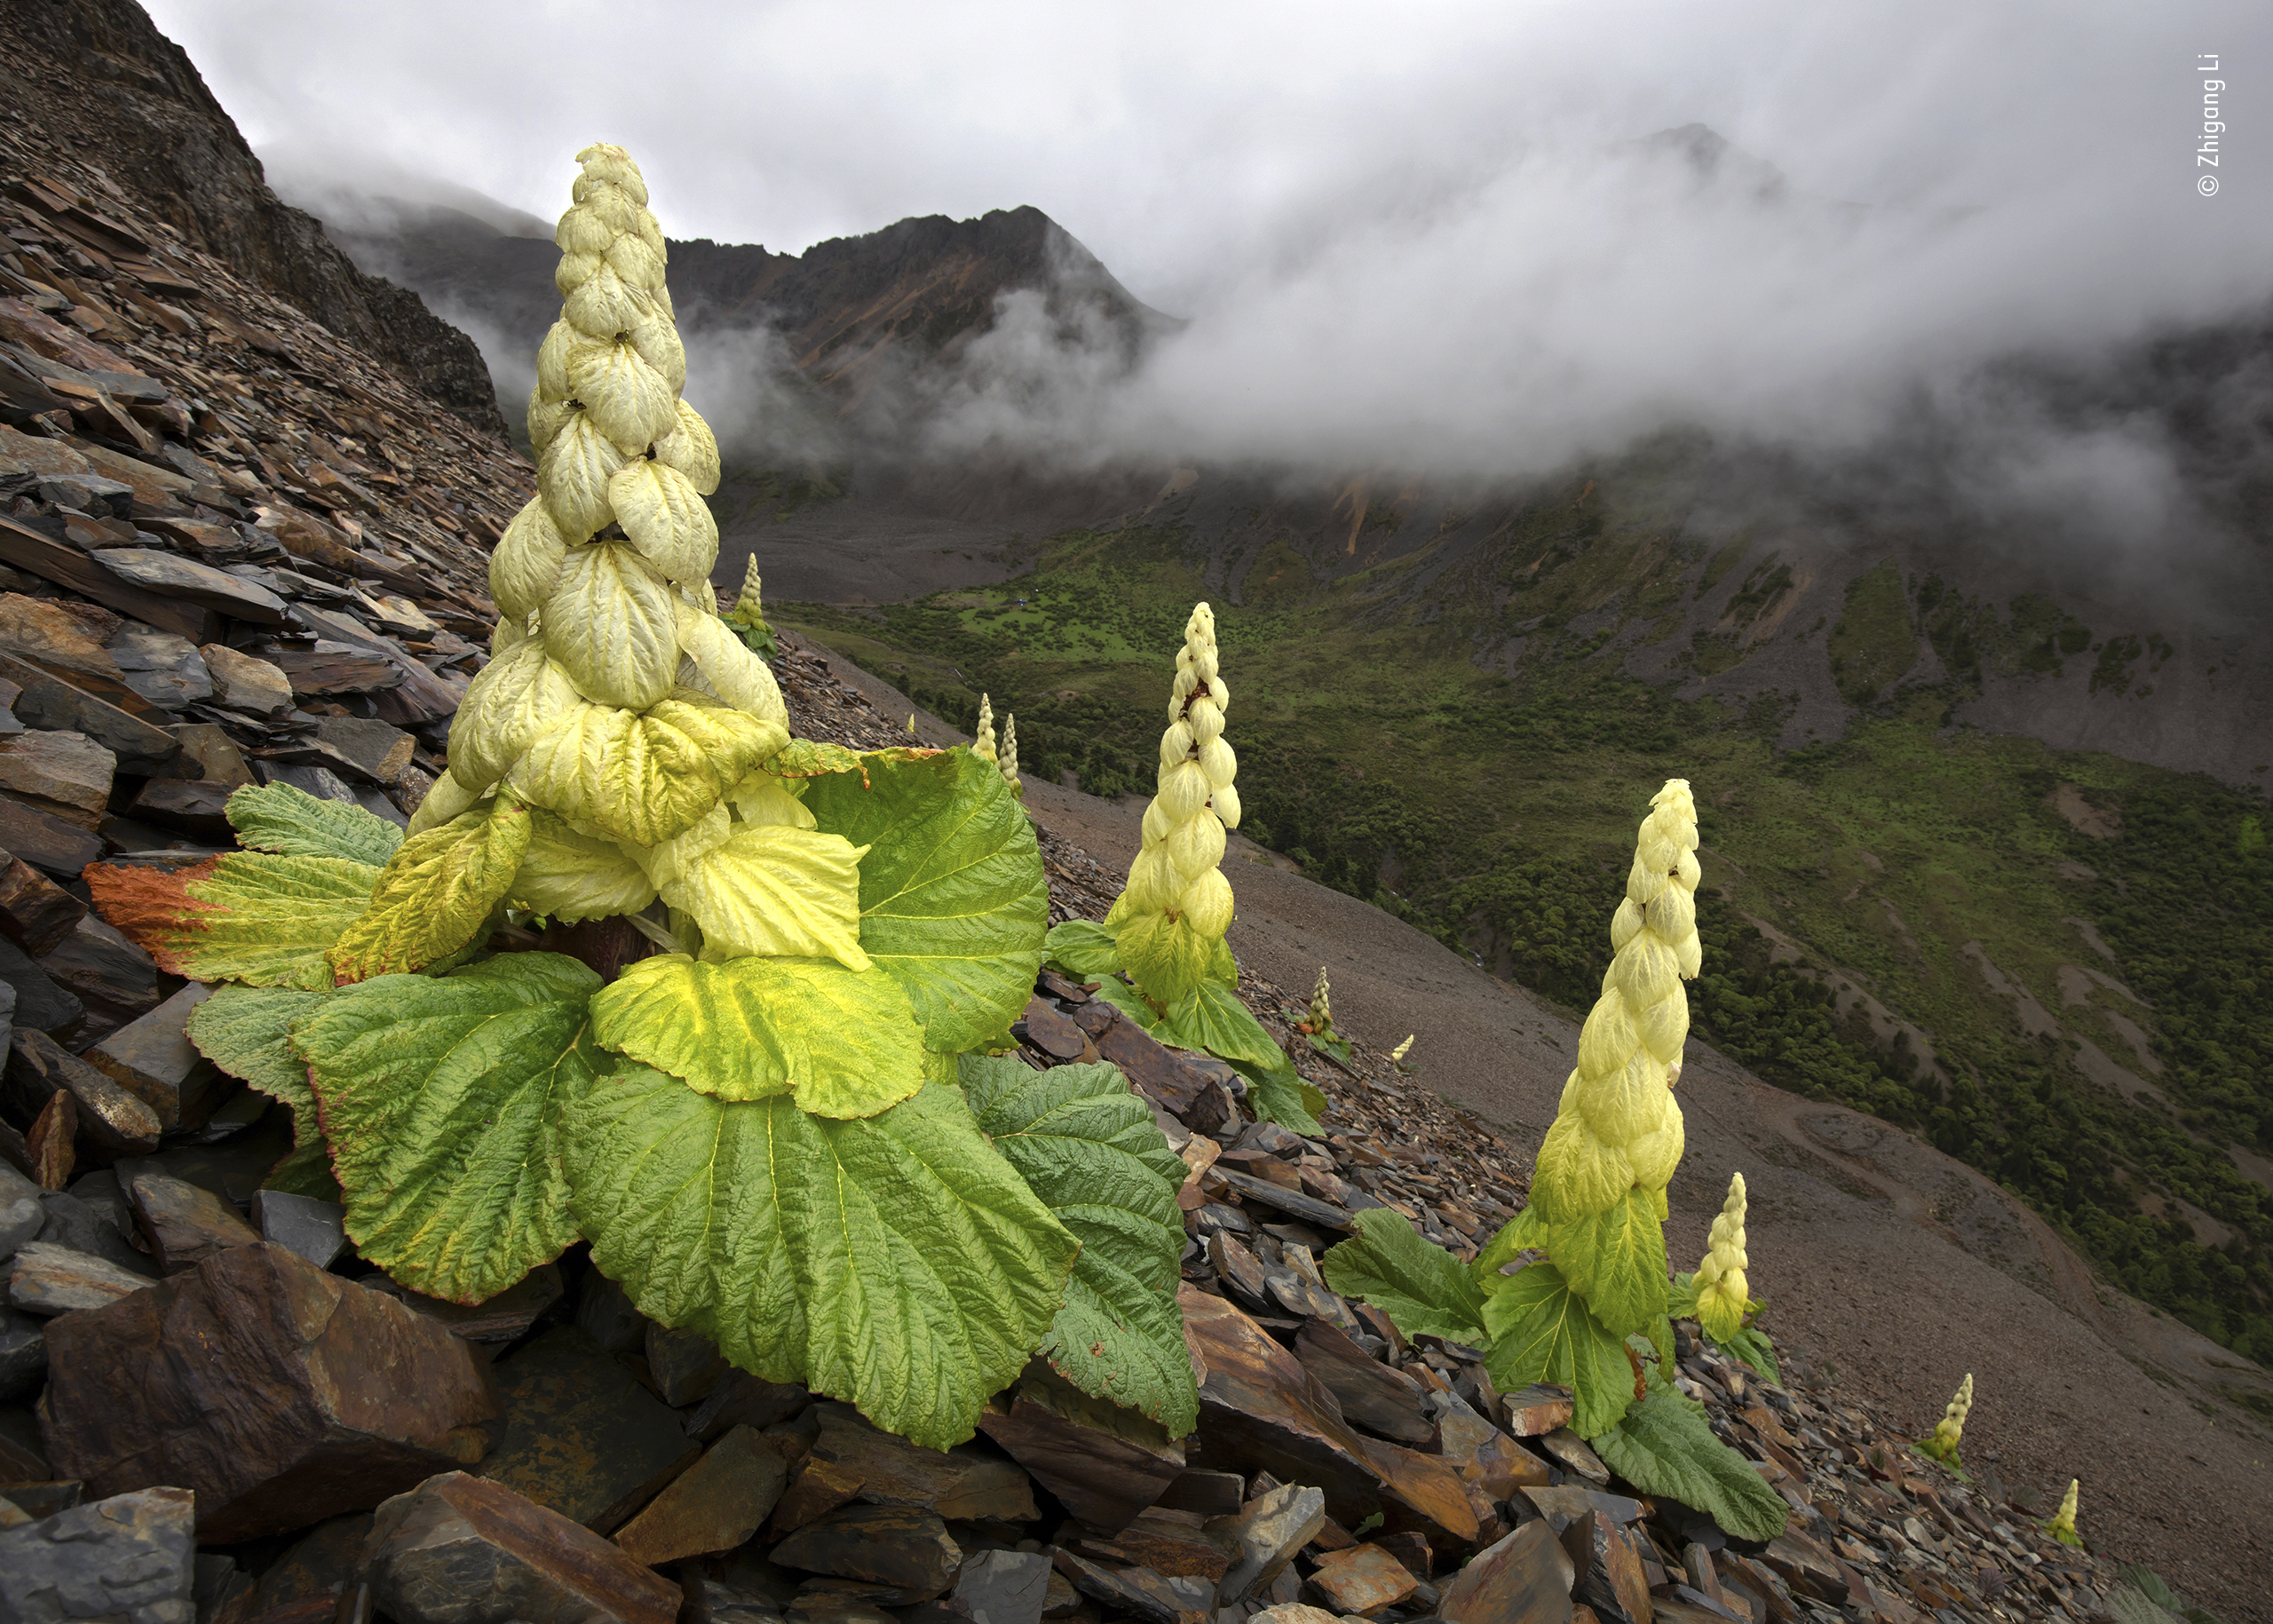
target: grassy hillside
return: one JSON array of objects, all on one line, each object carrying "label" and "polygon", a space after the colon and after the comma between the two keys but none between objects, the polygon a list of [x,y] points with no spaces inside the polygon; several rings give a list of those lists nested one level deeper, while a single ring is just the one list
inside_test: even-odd
[{"label": "grassy hillside", "polygon": [[[867,613],[783,604],[781,616],[968,728],[983,690],[1017,718],[1025,769],[1105,794],[1148,788],[1171,658],[1192,602],[1215,602],[1249,836],[1301,861],[1307,874],[1403,916],[1524,986],[1582,1010],[1594,999],[1637,820],[1666,776],[1691,779],[1703,818],[1707,970],[1693,1000],[1699,1033],[1781,1087],[1853,1105],[1913,1129],[2018,1192],[2128,1290],[2253,1358],[2273,1362],[2273,1193],[2237,1167],[2273,1168],[2273,872],[2261,803],[2201,779],[1945,725],[1984,671],[2048,670],[2080,655],[2126,684],[2157,651],[2095,636],[2040,598],[1988,605],[1885,563],[1852,579],[1841,614],[1794,623],[1793,566],[1742,535],[1711,547],[1687,543],[1640,478],[1626,509],[1586,480],[1508,514],[1487,545],[1450,561],[1425,548],[1331,575],[1290,535],[1249,549],[1235,603],[1208,589],[1210,549],[1179,526],[1059,535],[1028,576]],[[1691,700],[1624,674],[1629,652],[1671,653],[1676,675],[1729,669],[1774,637],[1811,651],[1856,713],[1843,737],[1778,749],[1795,696]],[[1734,578],[1725,605],[1701,624],[1694,606]],[[1350,527],[1350,560],[1364,527],[1398,523],[1393,509]],[[1941,669],[1914,681],[1922,645]]]}]

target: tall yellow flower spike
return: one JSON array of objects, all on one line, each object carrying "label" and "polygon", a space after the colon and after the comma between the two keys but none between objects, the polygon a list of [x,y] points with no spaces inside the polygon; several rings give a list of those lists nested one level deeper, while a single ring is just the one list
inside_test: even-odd
[{"label": "tall yellow flower spike", "polygon": [[1946,1463],[1955,1456],[1961,1440],[1964,1424],[1972,1407],[1974,1382],[1972,1374],[1968,1372],[1946,1408],[1944,1415],[1936,1425],[1931,1437],[1918,1446],[1923,1453]]},{"label": "tall yellow flower spike", "polygon": [[1196,989],[1220,947],[1233,914],[1233,893],[1218,868],[1225,850],[1225,829],[1238,826],[1241,809],[1234,783],[1237,757],[1223,735],[1229,693],[1220,677],[1212,609],[1205,601],[1196,606],[1186,625],[1160,751],[1156,793],[1142,821],[1142,846],[1106,923],[1118,930],[1121,962],[1147,996],[1166,1008]]},{"label": "tall yellow flower spike", "polygon": [[981,705],[974,731],[973,755],[993,762],[998,758],[990,695],[982,693]]},{"label": "tall yellow flower spike", "polygon": [[1417,1034],[1408,1034],[1407,1038],[1396,1046],[1390,1052],[1390,1058],[1395,1062],[1402,1062],[1412,1048]]},{"label": "tall yellow flower spike", "polygon": [[744,582],[733,606],[725,618],[731,623],[753,629],[763,625],[761,579],[755,556],[747,560]]},{"label": "tall yellow flower spike", "polygon": [[1316,979],[1306,1022],[1313,1034],[1326,1034],[1332,1030],[1332,1013],[1330,1004],[1330,989],[1326,968],[1322,965]]},{"label": "tall yellow flower spike", "polygon": [[1746,1184],[1740,1172],[1733,1175],[1724,1206],[1711,1225],[1707,1250],[1694,1276],[1698,1296],[1697,1316],[1701,1326],[1716,1342],[1725,1342],[1740,1331],[1748,1300],[1745,1224],[1747,1202]]},{"label": "tall yellow flower spike", "polygon": [[2077,1525],[2079,1505],[2079,1480],[2071,1479],[2060,1507],[2052,1521],[2045,1525],[2046,1532],[2063,1543],[2080,1548],[2082,1541]]},{"label": "tall yellow flower spike", "polygon": [[1006,715],[997,766],[1015,794],[1023,799],[1023,785],[1018,770],[1018,749],[1014,714]]},{"label": "tall yellow flower spike", "polygon": [[1604,978],[1602,994],[1581,1030],[1579,1056],[1538,1157],[1531,1200],[1548,1226],[1575,1224],[1620,1204],[1633,1190],[1645,1192],[1659,1219],[1666,1216],[1665,1191],[1685,1145],[1682,1115],[1670,1090],[1690,1023],[1683,979],[1695,977],[1702,963],[1692,896],[1699,877],[1695,805],[1686,780],[1669,780],[1651,800],[1652,812],[1639,828],[1636,853],[1611,932],[1615,955]]}]

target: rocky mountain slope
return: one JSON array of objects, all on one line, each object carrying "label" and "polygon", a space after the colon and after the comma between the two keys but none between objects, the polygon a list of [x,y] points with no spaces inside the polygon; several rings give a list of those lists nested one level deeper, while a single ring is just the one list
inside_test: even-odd
[{"label": "rocky mountain slope", "polygon": [[[160,34],[134,0],[15,0],[0,12],[0,48],[10,67],[0,78],[0,105],[9,123],[65,145],[89,168],[83,190],[110,202],[128,195],[155,212],[187,246],[206,252],[392,368],[484,432],[503,432],[486,368],[470,339],[435,318],[413,293],[359,272],[311,217],[280,202],[266,186],[258,162],[181,49]],[[121,249],[97,218],[75,218],[62,227],[75,249],[110,254]]]}]

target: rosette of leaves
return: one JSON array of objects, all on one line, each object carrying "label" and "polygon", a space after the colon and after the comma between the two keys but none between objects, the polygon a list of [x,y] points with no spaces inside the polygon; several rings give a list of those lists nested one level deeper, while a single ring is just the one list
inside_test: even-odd
[{"label": "rosette of leaves", "polygon": [[[1183,1173],[1146,1108],[1109,1067],[1091,1067],[1038,1107],[1029,1089],[968,1086],[963,1058],[1000,1041],[1029,997],[1047,927],[1048,891],[1032,826],[994,764],[963,750],[852,750],[790,739],[773,675],[717,615],[708,582],[717,538],[703,497],[718,479],[709,431],[677,395],[685,369],[663,283],[662,244],[638,170],[617,147],[590,147],[558,233],[563,315],[543,345],[530,413],[540,490],[496,546],[490,584],[502,613],[495,650],[452,726],[449,767],[403,833],[364,812],[278,786],[238,791],[227,811],[245,849],[184,869],[94,868],[88,877],[103,913],[175,973],[223,985],[194,1015],[190,1036],[219,1066],[291,1105],[302,1140],[293,1176],[326,1156],[360,1252],[408,1287],[463,1303],[486,1301],[577,1240],[656,1322],[701,1331],[744,1369],[850,1399],[881,1425],[936,1447],[969,1437],[979,1407],[1039,1351],[1086,1390],[1143,1410],[1180,1436],[1197,1412],[1181,1331],[1140,1298],[1171,1302],[1183,1233],[1173,1197]],[[487,950],[507,914],[539,926],[541,947],[575,923],[624,917],[665,948],[607,981],[566,952]]]},{"label": "rosette of leaves", "polygon": [[[1237,998],[1238,966],[1224,938],[1233,915],[1233,892],[1221,871],[1227,831],[1240,820],[1236,755],[1223,732],[1230,695],[1221,676],[1212,608],[1203,601],[1192,610],[1176,661],[1158,763],[1157,788],[1142,823],[1142,845],[1124,887],[1102,923],[1069,920],[1050,931],[1051,961],[1071,974],[1100,979],[1100,994],[1164,1042],[1207,1051],[1231,1064],[1249,1081],[1249,1101],[1258,1115],[1313,1136],[1322,1131],[1314,1117],[1327,1106],[1322,1092],[1298,1078],[1286,1052]],[[991,715],[982,697],[982,731]]]},{"label": "rosette of leaves", "polygon": [[1334,1290],[1372,1302],[1408,1335],[1430,1334],[1485,1350],[1487,1370],[1501,1390],[1548,1382],[1573,1390],[1573,1427],[1630,1485],[1704,1509],[1731,1534],[1770,1540],[1786,1527],[1785,1503],[1708,1427],[1703,1410],[1671,1382],[1673,1290],[1664,1242],[1665,1191],[1682,1153],[1681,1117],[1669,1095],[1688,1023],[1683,981],[1700,968],[1691,895],[1699,877],[1694,806],[1685,780],[1674,780],[1654,796],[1612,933],[1615,955],[1532,1176],[1532,1203],[1465,1265],[1388,1210],[1358,1214],[1358,1234],[1327,1251],[1322,1267]]}]

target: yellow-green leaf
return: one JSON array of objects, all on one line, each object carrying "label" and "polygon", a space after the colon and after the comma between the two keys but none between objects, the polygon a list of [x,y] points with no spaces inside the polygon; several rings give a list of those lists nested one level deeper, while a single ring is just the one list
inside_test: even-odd
[{"label": "yellow-green leaf", "polygon": [[614,839],[582,833],[555,813],[535,808],[529,848],[506,896],[510,904],[561,923],[638,913],[654,900],[657,892],[642,867]]},{"label": "yellow-green leaf", "polygon": [[640,711],[665,698],[671,691],[680,662],[675,596],[669,583],[630,543],[598,542],[569,549],[543,606],[543,623],[545,646],[585,699]]},{"label": "yellow-green leaf", "polygon": [[758,759],[780,748],[787,729],[680,690],[640,715],[610,706],[581,705],[533,741],[511,775],[513,787],[524,798],[575,821],[593,825],[617,839],[639,846],[653,846],[679,834],[704,816]]},{"label": "yellow-green leaf", "polygon": [[1498,1388],[1509,1391],[1532,1383],[1549,1382],[1572,1389],[1576,1406],[1572,1426],[1581,1437],[1592,1438],[1610,1430],[1635,1401],[1635,1374],[1623,1339],[1602,1326],[1549,1262],[1535,1262],[1524,1268],[1484,1300],[1484,1324],[1492,1337],[1485,1367]]},{"label": "yellow-green leaf", "polygon": [[194,979],[322,991],[334,986],[325,953],[365,911],[382,870],[376,866],[338,859],[234,852],[180,869],[91,865],[84,875],[101,916],[150,953],[162,970]]},{"label": "yellow-green leaf", "polygon": [[1667,1254],[1662,1227],[1643,1192],[1630,1189],[1625,1200],[1603,1211],[1570,1223],[1545,1225],[1542,1244],[1570,1288],[1579,1294],[1605,1328],[1621,1336],[1637,1333],[1666,1311],[1668,1288]]},{"label": "yellow-green leaf", "polygon": [[706,945],[724,955],[757,955],[829,957],[857,971],[869,969],[870,960],[859,945],[859,851],[839,836],[784,825],[745,826],[725,841],[685,862],[682,875],[661,887],[665,901],[693,915],[702,930]]},{"label": "yellow-green leaf", "polygon": [[637,961],[593,999],[594,1036],[602,1044],[725,1100],[750,1100],[789,1092],[800,1108],[825,1118],[871,1116],[915,1092],[923,1081],[921,1035],[899,984],[881,969],[856,972],[830,959],[749,955],[715,964],[670,954]]},{"label": "yellow-green leaf", "polygon": [[503,795],[437,828],[408,839],[383,872],[366,913],[345,931],[327,956],[340,985],[360,982],[382,974],[415,971],[437,963],[468,946],[506,893],[531,842],[529,808]]}]

